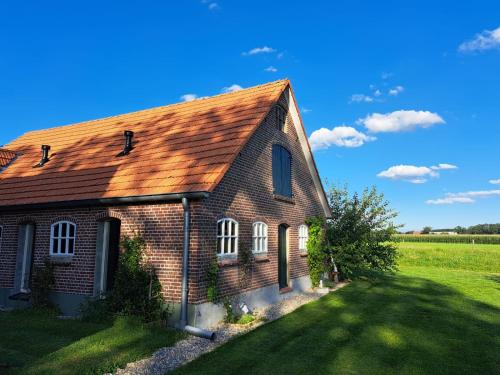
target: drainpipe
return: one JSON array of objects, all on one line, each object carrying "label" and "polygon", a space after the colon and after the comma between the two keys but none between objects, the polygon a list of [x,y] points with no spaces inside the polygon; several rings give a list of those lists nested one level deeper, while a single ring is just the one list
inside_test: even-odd
[{"label": "drainpipe", "polygon": [[180,328],[193,335],[211,340],[215,339],[215,332],[202,329],[187,324],[188,314],[187,307],[188,309],[188,291],[189,293],[188,284],[189,262],[190,229],[190,210],[188,197],[182,197],[182,203],[184,212],[183,239],[183,253],[182,276],[182,290],[181,301],[180,324]]}]

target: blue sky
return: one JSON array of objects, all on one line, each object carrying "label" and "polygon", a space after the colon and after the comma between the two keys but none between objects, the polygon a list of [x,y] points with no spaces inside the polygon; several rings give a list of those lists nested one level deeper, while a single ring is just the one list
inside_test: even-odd
[{"label": "blue sky", "polygon": [[348,183],[350,189],[360,191],[366,186],[377,185],[400,213],[399,222],[406,224],[406,229],[417,229],[427,225],[442,227],[500,221],[500,183],[500,163],[500,3],[493,1],[458,2],[454,1],[325,1],[309,2],[251,1],[193,1],[178,2],[125,1],[111,2],[4,1],[0,5],[0,144],[5,144],[26,131],[97,118],[180,101],[184,94],[203,96],[217,94],[227,87],[246,87],[286,77],[291,79],[303,116],[308,135],[314,134],[315,156],[322,177],[336,183]]}]

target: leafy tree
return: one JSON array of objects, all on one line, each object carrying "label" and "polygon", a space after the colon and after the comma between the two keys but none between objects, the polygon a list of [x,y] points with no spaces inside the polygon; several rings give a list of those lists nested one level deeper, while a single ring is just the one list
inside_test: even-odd
[{"label": "leafy tree", "polygon": [[428,234],[432,231],[432,227],[428,226],[426,226],[422,229],[421,233],[424,234]]},{"label": "leafy tree", "polygon": [[376,188],[365,189],[360,197],[356,192],[352,196],[346,188],[339,188],[334,186],[329,190],[328,197],[332,215],[332,219],[323,224],[324,236],[319,219],[309,220],[310,234],[308,245],[308,251],[313,253],[308,256],[308,263],[311,271],[311,277],[313,284],[323,272],[334,272],[338,270],[344,277],[351,277],[360,272],[368,270],[391,271],[396,269],[396,246],[391,241],[392,235],[397,233],[397,226],[392,222],[398,214],[389,207],[389,202],[385,200],[383,194],[377,192]]}]

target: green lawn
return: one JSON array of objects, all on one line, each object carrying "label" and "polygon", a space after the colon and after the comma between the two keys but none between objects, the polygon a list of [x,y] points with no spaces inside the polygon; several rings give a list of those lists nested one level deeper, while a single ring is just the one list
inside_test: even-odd
[{"label": "green lawn", "polygon": [[359,280],[340,290],[302,307],[293,313],[234,340],[178,370],[176,374],[412,374],[500,374],[500,245],[479,245],[473,248],[467,245],[428,244],[428,243],[401,244],[400,271],[395,275],[380,276],[373,280]]},{"label": "green lawn", "polygon": [[0,374],[103,374],[127,363],[148,356],[160,347],[172,345],[184,335],[174,330],[167,330],[161,327],[145,326],[133,318],[119,317],[113,323],[101,324],[70,320],[60,320],[52,313],[28,310],[5,313],[0,313]]}]

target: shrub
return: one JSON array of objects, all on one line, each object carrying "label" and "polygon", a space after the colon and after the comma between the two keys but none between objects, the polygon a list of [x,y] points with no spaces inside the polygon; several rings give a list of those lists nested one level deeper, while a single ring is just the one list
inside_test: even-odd
[{"label": "shrub", "polygon": [[391,271],[396,269],[396,246],[390,241],[397,227],[392,220],[398,215],[389,208],[389,204],[384,198],[383,194],[379,194],[375,188],[365,190],[361,196],[355,193],[351,196],[346,188],[340,188],[332,187],[329,192],[329,202],[332,213],[332,219],[326,222],[321,218],[309,218],[307,222],[309,229],[309,239],[307,244],[310,275],[313,286],[317,286],[324,271],[331,273],[339,271],[343,277],[351,277],[358,273],[369,271]]},{"label": "shrub", "polygon": [[43,265],[35,265],[34,267],[32,280],[31,287],[31,294],[33,305],[37,307],[53,307],[53,305],[49,299],[49,294],[55,284],[54,270],[54,266],[48,258],[44,258]]},{"label": "shrub", "polygon": [[219,266],[216,258],[212,258],[211,262],[207,271],[207,281],[208,285],[207,292],[207,299],[209,302],[216,303],[218,300],[218,291],[217,287],[218,283],[218,278]]},{"label": "shrub", "polygon": [[398,214],[389,207],[389,202],[385,200],[384,195],[377,192],[376,188],[365,189],[360,197],[356,192],[351,196],[346,188],[331,187],[329,194],[329,201],[332,212],[332,219],[328,223],[328,231],[327,238],[328,242],[326,259],[332,272],[336,266],[343,276],[352,277],[355,273],[367,271],[392,271],[396,269],[396,246],[390,242],[398,227],[392,222]]},{"label": "shrub", "polygon": [[325,226],[325,220],[320,217],[314,217],[306,220],[306,224],[308,225],[309,237],[306,247],[307,247],[307,260],[312,286],[316,288],[319,284],[321,277],[327,269],[326,265],[327,261]]},{"label": "shrub", "polygon": [[138,316],[145,322],[149,322],[168,319],[169,310],[161,293],[161,286],[154,267],[144,260],[145,250],[145,241],[138,235],[131,238],[126,236],[122,238],[121,245],[123,251],[119,257],[113,290],[101,299],[88,301],[82,308],[82,317],[87,320],[106,320],[116,314]]},{"label": "shrub", "polygon": [[127,236],[123,237],[121,243],[123,251],[120,255],[114,284],[114,288],[109,297],[109,304],[112,311],[128,315],[134,315],[142,317],[144,321],[148,322],[166,318],[165,302],[161,293],[162,288],[153,266],[144,262],[145,248],[145,242],[142,237],[136,235],[131,238]]}]

